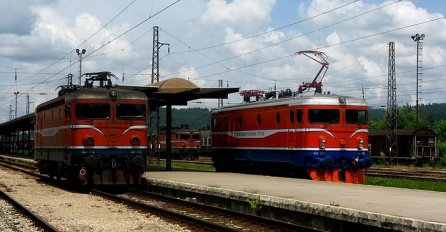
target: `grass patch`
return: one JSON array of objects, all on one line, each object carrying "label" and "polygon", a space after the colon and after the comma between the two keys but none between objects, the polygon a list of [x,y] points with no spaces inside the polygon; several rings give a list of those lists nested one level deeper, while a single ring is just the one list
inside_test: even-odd
[{"label": "grass patch", "polygon": [[380,177],[373,177],[367,176],[365,180],[365,184],[368,185],[384,186],[389,187],[405,188],[409,189],[428,190],[433,191],[446,192],[446,182],[436,181],[415,180],[405,179],[384,178]]},{"label": "grass patch", "polygon": [[340,205],[334,202],[335,201],[330,201],[330,206],[332,206],[339,207]]},{"label": "grass patch", "polygon": [[[182,161],[179,161],[173,160],[171,164],[173,170],[174,169],[180,169],[184,170],[184,169],[188,170],[203,171],[215,172],[215,168],[211,165],[203,164],[190,163]],[[166,167],[166,161],[164,160],[160,160],[159,164],[155,164],[157,163],[153,161],[150,162],[149,166]]]}]

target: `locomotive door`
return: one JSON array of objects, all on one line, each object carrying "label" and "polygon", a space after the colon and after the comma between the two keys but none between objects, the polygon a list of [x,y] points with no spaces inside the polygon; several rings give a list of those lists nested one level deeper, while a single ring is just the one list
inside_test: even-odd
[{"label": "locomotive door", "polygon": [[113,102],[109,102],[110,104],[111,109],[110,112],[110,120],[107,121],[105,126],[104,127],[109,129],[108,137],[107,142],[107,146],[110,147],[117,147],[117,144],[118,130],[123,127],[122,126],[117,119],[116,110],[117,105],[116,101],[114,105]]},{"label": "locomotive door", "polygon": [[304,113],[303,109],[294,109],[294,115],[295,117],[293,125],[294,131],[294,149],[299,150],[305,147],[306,133],[306,131],[304,127],[303,126],[303,121]]},{"label": "locomotive door", "polygon": [[297,129],[296,115],[295,117],[296,112],[294,109],[290,109],[289,112],[289,119],[288,124],[289,122],[288,131],[288,146],[290,150],[294,150],[296,147],[297,133],[296,129]]},{"label": "locomotive door", "polygon": [[[63,130],[63,144],[70,147],[74,145],[73,142],[74,144],[72,133],[73,135],[74,120],[72,120],[71,107],[71,102],[70,104],[69,102],[65,104],[64,115],[64,124],[65,126]],[[71,155],[70,155],[68,150],[64,148],[63,154],[64,152],[64,160],[70,163],[71,163]]]}]

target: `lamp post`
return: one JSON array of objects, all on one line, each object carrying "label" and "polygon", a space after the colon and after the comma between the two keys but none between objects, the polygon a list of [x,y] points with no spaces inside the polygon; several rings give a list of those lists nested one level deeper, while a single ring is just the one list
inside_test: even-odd
[{"label": "lamp post", "polygon": [[413,41],[417,42],[417,62],[416,81],[416,128],[418,128],[419,124],[419,95],[418,97],[419,91],[419,77],[420,71],[419,73],[420,66],[421,65],[419,65],[421,61],[419,58],[421,54],[420,53],[420,49],[422,49],[422,40],[424,39],[425,35],[416,33],[416,34],[411,36],[411,37],[413,40]]},{"label": "lamp post", "polygon": [[76,53],[78,54],[79,58],[79,86],[81,86],[81,82],[82,70],[82,55],[85,54],[86,50],[84,49],[81,50],[81,51],[78,49],[76,49]]}]

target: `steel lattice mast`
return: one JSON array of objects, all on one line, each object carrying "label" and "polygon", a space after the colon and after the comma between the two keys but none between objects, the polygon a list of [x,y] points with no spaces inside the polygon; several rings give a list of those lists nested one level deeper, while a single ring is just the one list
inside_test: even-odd
[{"label": "steel lattice mast", "polygon": [[388,153],[389,162],[392,163],[395,159],[398,163],[397,137],[396,135],[397,123],[397,116],[396,93],[396,86],[395,63],[395,51],[394,42],[389,42],[389,50],[388,73],[388,87],[387,104],[387,108],[386,117],[388,126],[387,141],[389,150]]},{"label": "steel lattice mast", "polygon": [[422,60],[423,54],[422,56],[423,44],[423,40],[425,36],[424,34],[418,34],[418,33],[410,37],[416,42],[417,42],[417,65],[416,86],[416,128],[419,128],[419,100],[421,99],[420,94],[421,96],[421,90],[422,84],[421,86],[422,80],[421,82],[422,72]]}]

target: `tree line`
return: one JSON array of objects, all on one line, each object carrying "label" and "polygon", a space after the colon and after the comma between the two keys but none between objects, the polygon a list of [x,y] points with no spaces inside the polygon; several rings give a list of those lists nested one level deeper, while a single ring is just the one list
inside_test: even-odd
[{"label": "tree line", "polygon": [[[396,129],[406,129],[425,128],[430,129],[437,134],[437,146],[440,158],[439,165],[445,167],[446,165],[446,104],[440,103],[433,103],[435,104],[421,105],[419,106],[418,115],[418,127],[417,124],[416,107],[409,105],[405,105],[397,108],[397,122]],[[385,109],[369,108],[369,129],[386,129],[388,124]]]}]

